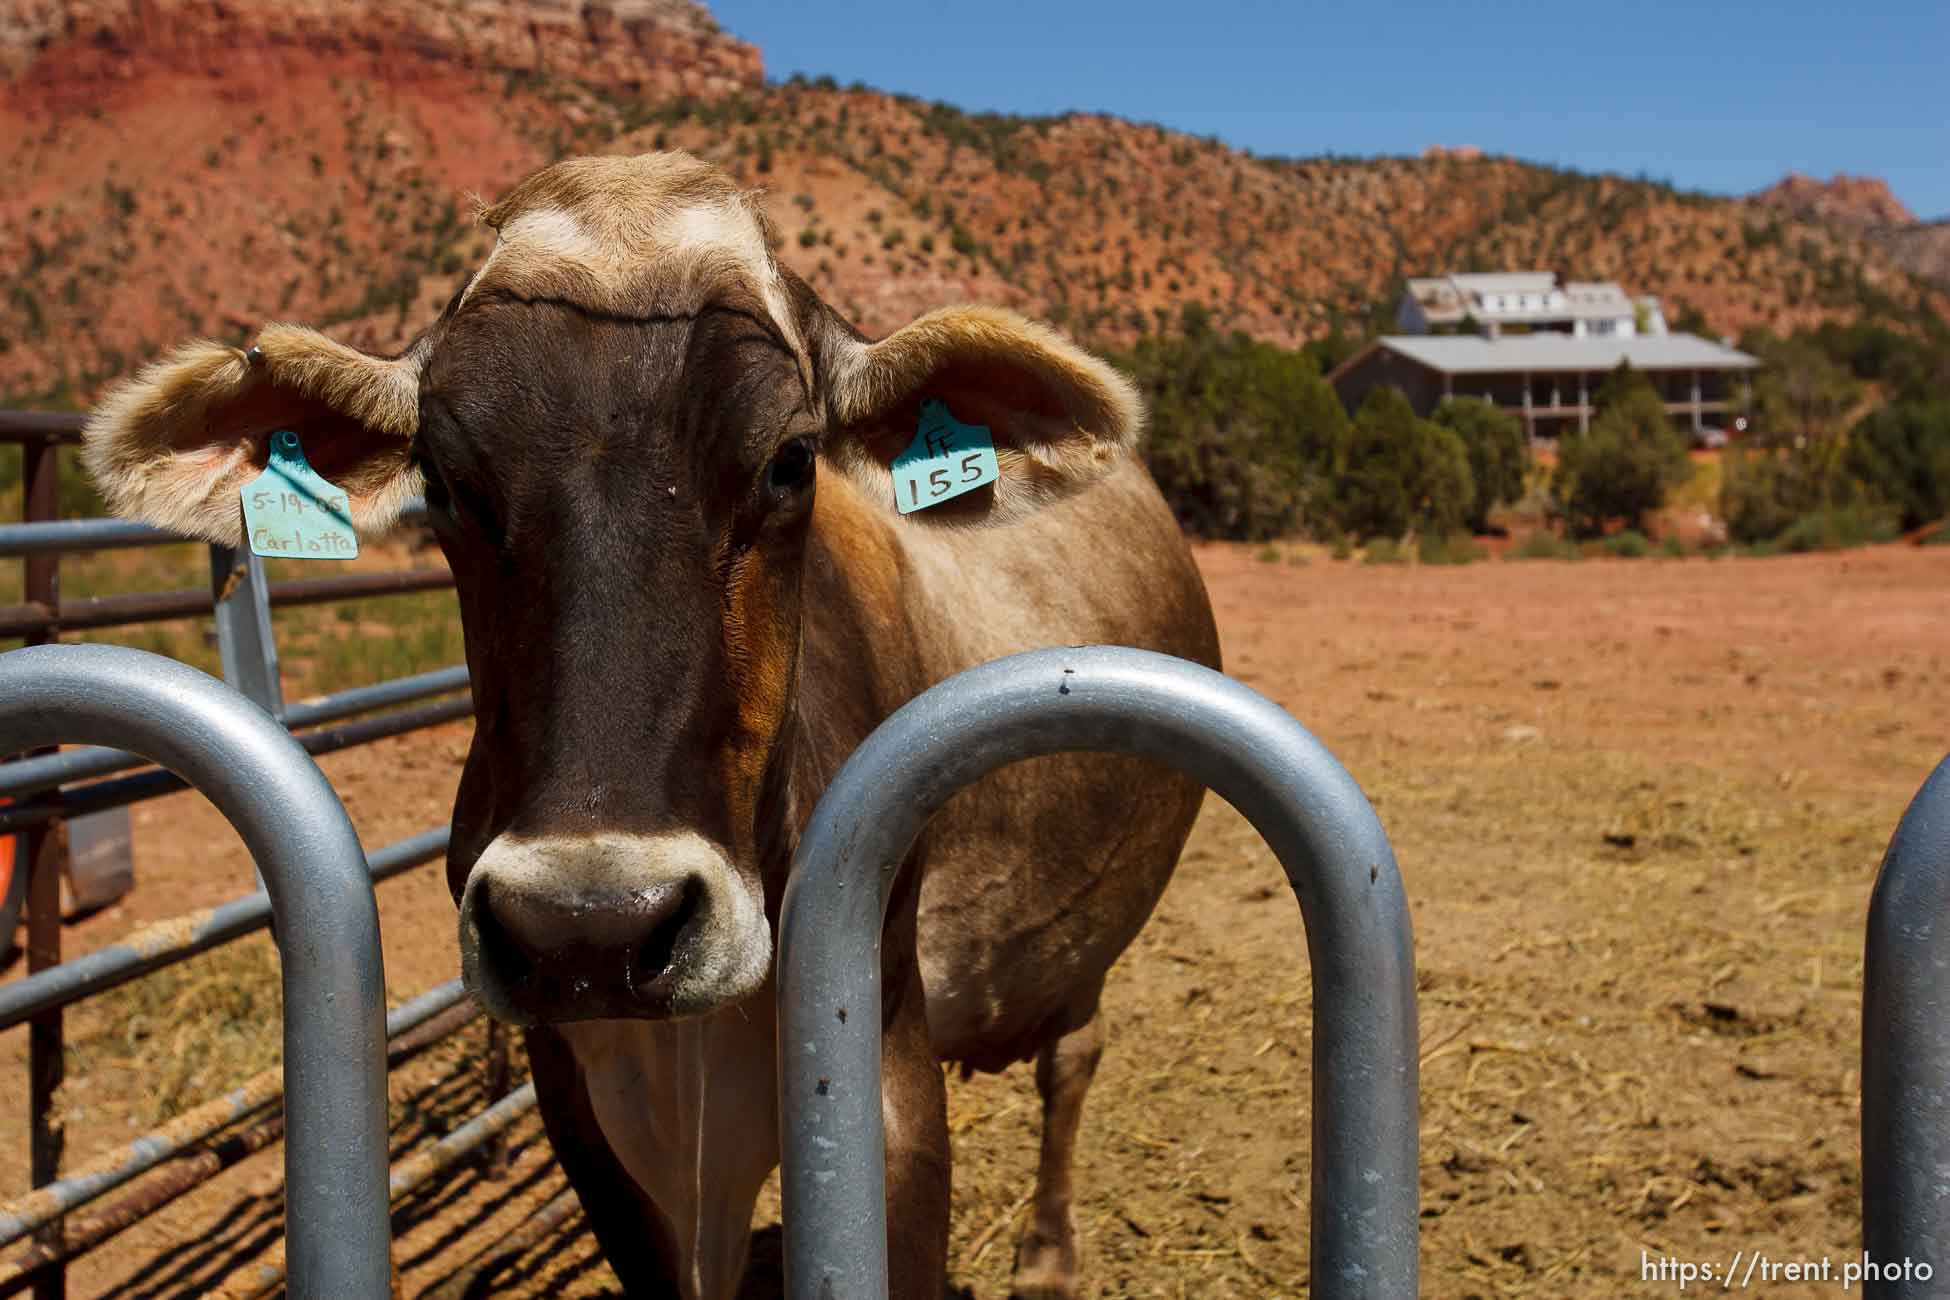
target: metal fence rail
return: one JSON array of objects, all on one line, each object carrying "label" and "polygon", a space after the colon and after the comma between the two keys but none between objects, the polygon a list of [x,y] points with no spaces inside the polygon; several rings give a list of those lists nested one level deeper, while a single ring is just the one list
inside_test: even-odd
[{"label": "metal fence rail", "polygon": [[293,1296],[383,1298],[389,1286],[384,986],[377,911],[363,853],[349,819],[322,773],[290,736],[259,709],[201,672],[158,656],[118,646],[29,647],[0,656],[0,751],[11,752],[68,740],[125,748],[155,757],[205,794],[238,830],[263,874],[280,933],[285,1015],[287,1236]]},{"label": "metal fence rail", "polygon": [[813,815],[796,855],[780,921],[778,972],[783,1211],[787,1294],[795,1300],[855,1300],[887,1294],[880,1056],[880,934],[887,900],[898,869],[927,819],[956,791],[1006,763],[1062,751],[1114,751],[1159,760],[1192,775],[1235,805],[1264,836],[1284,868],[1303,912],[1314,990],[1311,1228],[1313,1296],[1403,1299],[1417,1292],[1418,1050],[1411,936],[1405,897],[1391,849],[1371,808],[1346,770],[1299,723],[1265,697],[1215,671],[1157,654],[1110,646],[1021,654],[970,670],[932,688],[892,715],[847,761]]},{"label": "metal fence rail", "polygon": [[1879,1275],[1863,1278],[1864,1294],[1888,1300],[1918,1300],[1950,1294],[1950,758],[1944,759],[1913,798],[1889,845],[1871,898],[1865,947],[1862,1054],[1862,1214],[1865,1275],[1872,1265]]},{"label": "metal fence rail", "polygon": [[[431,568],[270,582],[261,559],[229,547],[209,546],[209,588],[62,600],[59,559],[67,551],[182,545],[193,540],[118,519],[58,519],[58,447],[80,442],[81,415],[0,411],[0,443],[18,443],[23,457],[23,523],[0,525],[0,558],[17,557],[24,563],[23,603],[0,608],[0,637],[19,636],[32,646],[57,640],[63,632],[179,617],[212,617],[225,679],[245,697],[299,733],[294,741],[312,755],[327,753],[469,715],[471,699],[448,697],[468,686],[464,665],[358,687],[287,707],[271,616],[271,608],[447,587],[451,574]],[[0,987],[0,1030],[27,1022],[32,1185],[41,1192],[62,1182],[63,1130],[51,1121],[53,1100],[63,1078],[63,1008],[82,998],[265,928],[273,912],[264,891],[149,927],[77,961],[63,962],[59,881],[68,864],[64,824],[76,817],[180,790],[185,783],[167,770],[153,769],[102,781],[146,764],[146,758],[112,748],[90,747],[43,753],[0,766],[0,833],[20,834],[19,864],[26,881],[28,976]],[[247,1128],[225,1147],[184,1160],[85,1221],[50,1220],[35,1231],[35,1245],[0,1267],[0,1294],[10,1293],[17,1273],[31,1272],[36,1300],[62,1297],[65,1263],[168,1199],[278,1137],[276,1117]],[[438,857],[445,849],[448,828],[438,827],[372,852],[373,881]],[[485,1083],[492,1100],[508,1091],[507,1035],[490,1026]],[[462,1022],[447,1013],[412,1030],[408,1037],[448,1033]],[[425,504],[415,501],[402,514],[403,523],[425,520]]]}]

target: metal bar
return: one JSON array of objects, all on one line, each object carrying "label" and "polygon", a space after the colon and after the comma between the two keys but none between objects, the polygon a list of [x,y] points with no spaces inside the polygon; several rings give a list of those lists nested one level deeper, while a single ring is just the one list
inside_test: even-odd
[{"label": "metal bar", "polygon": [[477,1281],[498,1272],[506,1262],[514,1260],[574,1218],[580,1212],[580,1203],[573,1189],[562,1191],[514,1229],[494,1242],[431,1291],[424,1293],[424,1300],[458,1300],[462,1297],[488,1293],[476,1290]]},{"label": "metal bar", "polygon": [[[167,771],[155,770],[79,787],[62,793],[57,800],[39,800],[0,807],[0,833],[18,830],[64,816],[77,816],[139,802],[185,789],[187,784]],[[469,697],[393,712],[337,726],[306,731],[292,737],[307,753],[316,756],[470,716],[473,704]]]},{"label": "metal bar", "polygon": [[430,1146],[421,1148],[393,1167],[389,1176],[389,1191],[392,1198],[397,1199],[415,1190],[504,1131],[536,1105],[535,1087],[532,1082],[521,1086]]},{"label": "metal bar", "polygon": [[[0,986],[0,1031],[45,1011],[57,1009],[268,927],[272,917],[271,899],[260,891],[209,909],[153,923],[119,941],[26,978]],[[374,884],[446,853],[450,828],[440,827],[386,846],[370,855],[370,878]]]},{"label": "metal bar", "polygon": [[[111,518],[57,520],[50,514],[45,520],[0,525],[0,557],[187,544],[201,540],[133,521]],[[424,502],[416,499],[403,509],[399,518],[401,525],[425,522]],[[4,432],[0,432],[0,442],[8,441]],[[28,439],[29,447],[39,440]]]},{"label": "metal bar", "polygon": [[[33,1020],[29,1028],[30,1186],[39,1189],[59,1179],[66,1133],[53,1122],[55,1100],[65,1075],[63,1012],[53,1007]],[[66,866],[66,827],[58,823],[34,828],[20,838],[28,880],[28,976],[59,967],[62,960],[60,881]],[[23,518],[34,523],[58,518],[58,450],[44,440],[22,446]],[[24,557],[23,597],[51,609],[59,605],[59,555],[36,554]],[[65,1300],[65,1269],[57,1267],[34,1281],[34,1300]],[[64,1228],[59,1223],[46,1226],[36,1243],[56,1252],[64,1247]],[[45,626],[28,635],[30,645],[58,639],[58,627]]]},{"label": "metal bar", "polygon": [[1916,1300],[1943,1295],[1943,1277],[1915,1277],[1918,1262],[1938,1272],[1950,1268],[1950,990],[1944,979],[1950,964],[1950,757],[1940,763],[1910,803],[1887,849],[1872,895],[1866,932],[1862,1045],[1862,1210],[1864,1263],[1905,1275],[1864,1280],[1863,1295],[1881,1300]]},{"label": "metal bar", "polygon": [[183,544],[187,540],[178,535],[140,523],[112,518],[98,518],[54,521],[0,525],[0,557]]},{"label": "metal bar", "polygon": [[[497,1020],[491,1018],[486,1021],[483,1073],[483,1093],[491,1103],[508,1094],[510,1083],[509,1035],[507,1027]],[[498,1179],[508,1172],[511,1161],[506,1144],[497,1139],[488,1146],[485,1163],[489,1177]]]},{"label": "metal bar", "polygon": [[[90,1226],[71,1235],[65,1256],[75,1257],[234,1161],[206,1162],[211,1152],[192,1152],[190,1148],[282,1098],[283,1069],[272,1067],[227,1094],[194,1109],[33,1198],[0,1205],[0,1247],[11,1243],[38,1224],[65,1214],[129,1182],[168,1160],[182,1161],[140,1193],[88,1221]],[[397,1065],[466,1024],[480,1012],[458,979],[431,990],[387,1014],[387,1066]],[[0,1266],[0,1289],[18,1275],[54,1262],[37,1247]],[[267,1118],[246,1131],[267,1134],[248,1147],[254,1151],[283,1132],[282,1114]]]},{"label": "metal bar", "polygon": [[[503,1132],[536,1105],[535,1087],[531,1081],[427,1148],[423,1147],[392,1168],[388,1185],[393,1198],[406,1195],[481,1147],[483,1143]],[[273,1243],[262,1258],[231,1274],[208,1294],[208,1300],[253,1300],[278,1286],[285,1279],[286,1259],[284,1241]]]},{"label": "metal bar", "polygon": [[266,592],[267,582],[261,558],[252,551],[212,544],[209,550],[214,617],[224,680],[280,721],[284,715],[282,681]]},{"label": "metal bar", "polygon": [[[337,720],[363,712],[466,689],[469,683],[468,670],[461,665],[355,688],[286,706],[283,721],[291,729]],[[16,799],[68,783],[91,779],[147,764],[148,760],[122,750],[84,746],[43,757],[0,764],[0,798]]]},{"label": "metal bar", "polygon": [[299,702],[286,707],[285,722],[294,728],[333,721],[358,713],[408,703],[428,697],[468,689],[470,680],[467,666],[462,664],[405,677],[353,688],[313,700]]},{"label": "metal bar", "polygon": [[274,1068],[258,1074],[238,1088],[198,1106],[84,1170],[0,1206],[0,1248],[10,1244],[42,1226],[57,1222],[64,1214],[124,1184],[196,1143],[276,1102],[282,1094],[283,1070]]},{"label": "metal bar", "polygon": [[0,1296],[8,1295],[19,1280],[86,1254],[239,1161],[281,1139],[284,1130],[283,1113],[275,1113],[245,1127],[206,1148],[183,1157],[157,1177],[93,1215],[65,1220],[66,1242],[59,1255],[51,1254],[46,1246],[35,1244],[0,1265]]},{"label": "metal bar", "polygon": [[[63,629],[81,630],[210,615],[214,608],[210,593],[193,588],[167,591],[111,595],[62,602],[58,605],[32,602],[0,608],[0,637],[28,637],[56,625]],[[352,574],[326,578],[269,583],[269,604],[276,608],[441,589],[452,586],[451,572],[443,568],[423,568],[382,573]]]},{"label": "metal bar", "polygon": [[779,928],[778,979],[786,1294],[796,1300],[885,1296],[887,1255],[880,1057],[880,938],[885,906],[898,871],[926,820],[956,791],[1006,763],[1049,753],[1083,750],[1129,753],[1174,765],[1226,798],[1258,828],[1284,867],[1303,914],[1314,985],[1312,1275],[1316,1297],[1413,1297],[1417,1287],[1418,1123],[1415,987],[1408,911],[1392,851],[1371,808],[1346,770],[1300,724],[1262,695],[1209,669],[1153,653],[1113,646],[1024,653],[970,670],[926,691],[887,719],[848,760],[815,810],[795,856]]},{"label": "metal bar", "polygon": [[87,416],[78,413],[5,410],[0,412],[0,441],[19,441],[78,442]]},{"label": "metal bar", "polygon": [[196,670],[144,652],[109,645],[37,646],[0,655],[0,753],[66,740],[131,747],[182,773],[236,826],[265,878],[279,932],[285,1015],[287,1224],[293,1296],[380,1300],[389,1290],[383,968],[372,885],[354,829],[328,782],[292,737],[235,693]]},{"label": "metal bar", "polygon": [[[30,1176],[34,1189],[44,1189],[59,1179],[64,1145],[64,1130],[53,1122],[55,1099],[64,1079],[63,1014],[59,1006],[43,1010],[29,1023]],[[58,823],[32,828],[21,839],[28,876],[28,978],[21,983],[61,970],[60,881],[66,834],[66,825]],[[36,1279],[34,1289],[35,1300],[64,1300],[65,1270],[56,1269]],[[64,1249],[63,1230],[59,1223],[49,1225],[36,1237],[39,1245],[54,1252]]]}]

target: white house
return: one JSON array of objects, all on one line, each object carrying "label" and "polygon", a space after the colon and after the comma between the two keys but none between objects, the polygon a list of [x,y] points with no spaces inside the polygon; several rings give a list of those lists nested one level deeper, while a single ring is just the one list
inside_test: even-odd
[{"label": "white house", "polygon": [[1632,298],[1614,282],[1561,282],[1553,271],[1493,273],[1467,273],[1410,279],[1397,314],[1398,327],[1407,334],[1475,332],[1493,340],[1508,334],[1557,332],[1576,338],[1662,337],[1668,331],[1657,297]]}]

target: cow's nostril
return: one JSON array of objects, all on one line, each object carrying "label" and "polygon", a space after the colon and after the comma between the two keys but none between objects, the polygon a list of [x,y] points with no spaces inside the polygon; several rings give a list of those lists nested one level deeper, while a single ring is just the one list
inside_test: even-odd
[{"label": "cow's nostril", "polygon": [[685,880],[680,890],[670,892],[667,906],[655,909],[662,914],[656,917],[650,933],[635,949],[630,964],[630,978],[633,988],[642,991],[665,973],[670,967],[683,932],[697,911],[703,892],[702,882],[694,876]]},{"label": "cow's nostril", "polygon": [[497,913],[486,881],[482,881],[474,920],[477,933],[476,950],[497,984],[504,989],[524,988],[531,980],[535,969],[534,962],[526,946],[512,929],[505,924]]}]

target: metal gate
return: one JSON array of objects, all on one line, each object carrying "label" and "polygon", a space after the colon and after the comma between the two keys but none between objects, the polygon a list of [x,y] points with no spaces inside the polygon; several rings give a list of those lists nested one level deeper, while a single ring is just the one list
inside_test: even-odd
[{"label": "metal gate", "polygon": [[[376,907],[363,851],[339,799],[305,750],[261,709],[205,674],[160,656],[111,645],[25,647],[0,657],[0,753],[70,741],[130,749],[163,764],[206,795],[235,826],[261,871],[278,936],[284,993],[286,1247],[291,1295],[328,1300],[384,1297],[389,1283],[384,983]],[[51,1189],[28,1198],[25,1210],[0,1220],[0,1235],[19,1237],[65,1209]]]},{"label": "metal gate", "polygon": [[[147,757],[110,744],[40,753],[0,765],[0,835],[17,835],[13,877],[27,895],[27,978],[0,985],[0,1031],[25,1025],[29,1037],[28,1106],[32,1192],[0,1202],[0,1249],[32,1232],[33,1244],[0,1260],[0,1296],[30,1283],[37,1300],[62,1296],[65,1265],[251,1152],[281,1139],[280,1115],[257,1116],[280,1097],[284,1074],[274,1068],[186,1112],[134,1142],[76,1168],[64,1167],[65,1131],[53,1121],[53,1099],[63,1079],[65,1007],[265,928],[273,921],[273,906],[262,890],[189,915],[163,920],[76,959],[63,961],[60,897],[71,820],[183,789],[181,777],[147,765]],[[0,441],[23,448],[23,523],[0,525],[0,556],[24,561],[23,604],[0,606],[0,635],[45,644],[64,634],[201,615],[211,617],[225,680],[288,729],[303,753],[316,756],[466,717],[472,713],[464,664],[367,684],[293,704],[285,700],[271,609],[448,588],[453,579],[443,566],[271,582],[259,558],[232,548],[208,545],[208,586],[180,590],[63,598],[59,558],[68,552],[178,545],[192,539],[118,519],[58,519],[57,448],[79,442],[81,416],[0,411]],[[497,1173],[501,1131],[534,1104],[532,1089],[511,1089],[507,1030],[489,1022],[484,1084],[491,1108],[435,1146],[405,1158],[392,1177],[395,1197],[437,1176],[471,1151],[486,1149]],[[480,1016],[456,978],[409,1001],[386,1016],[389,1064],[426,1048]],[[443,824],[371,850],[367,863],[374,883],[443,857],[449,829]],[[229,1290],[268,1289],[283,1275],[285,1249],[274,1243],[268,1254],[229,1279]],[[560,1204],[524,1224],[523,1233],[562,1220]],[[140,1184],[82,1217],[74,1213],[139,1180]],[[424,506],[413,502],[404,518],[423,518]]]},{"label": "metal gate", "polygon": [[1021,653],[965,672],[930,689],[891,715],[847,761],[817,808],[797,851],[781,917],[778,954],[780,1088],[786,1289],[792,1300],[878,1300],[887,1293],[880,1043],[880,940],[884,911],[898,870],[927,819],[958,790],[1006,763],[1057,752],[1085,750],[1133,754],[1175,766],[1230,801],[1264,836],[1285,870],[1302,909],[1314,987],[1311,1227],[1312,1293],[1324,1299],[1408,1300],[1418,1289],[1418,1046],[1411,932],[1403,888],[1389,844],[1368,802],[1344,768],[1306,729],[1266,697],[1213,670],[1159,654],[1114,646]]},{"label": "metal gate", "polygon": [[1862,1054],[1862,1197],[1864,1294],[1891,1300],[1918,1300],[1950,1294],[1950,758],[1944,759],[1914,797],[1891,840],[1872,895],[1865,948]]}]

